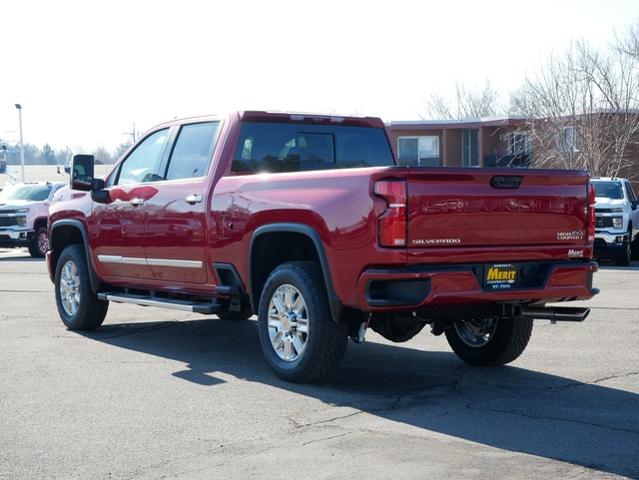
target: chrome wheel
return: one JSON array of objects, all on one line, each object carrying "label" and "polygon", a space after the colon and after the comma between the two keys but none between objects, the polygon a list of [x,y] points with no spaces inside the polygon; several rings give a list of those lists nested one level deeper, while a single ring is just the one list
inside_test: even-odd
[{"label": "chrome wheel", "polygon": [[73,317],[78,310],[80,302],[80,280],[78,267],[73,260],[67,260],[62,268],[60,278],[60,297],[64,312]]},{"label": "chrome wheel", "polygon": [[46,254],[48,247],[48,239],[47,232],[45,231],[41,231],[38,235],[36,240],[38,249],[40,253],[44,256]]},{"label": "chrome wheel", "polygon": [[281,359],[288,362],[293,362],[302,356],[305,350],[308,339],[309,327],[308,310],[304,299],[299,290],[291,284],[283,284],[276,289],[270,300],[268,314],[268,330],[272,347]]},{"label": "chrome wheel", "polygon": [[488,344],[493,337],[497,328],[498,321],[495,317],[491,319],[473,320],[457,322],[454,324],[454,328],[459,338],[467,345],[474,348],[479,348]]}]

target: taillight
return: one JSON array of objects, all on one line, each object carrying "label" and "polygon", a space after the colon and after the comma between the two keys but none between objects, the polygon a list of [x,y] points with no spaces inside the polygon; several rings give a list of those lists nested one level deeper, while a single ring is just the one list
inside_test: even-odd
[{"label": "taillight", "polygon": [[595,189],[593,184],[588,184],[588,206],[587,217],[588,221],[587,230],[587,236],[588,242],[594,242],[595,232],[596,227],[595,198]]},{"label": "taillight", "polygon": [[384,199],[387,203],[387,207],[383,214],[378,218],[378,236],[380,245],[386,247],[402,247],[406,246],[407,229],[407,222],[406,218],[407,206],[406,182],[402,180],[380,180],[375,183],[374,188],[374,193],[378,196]]}]

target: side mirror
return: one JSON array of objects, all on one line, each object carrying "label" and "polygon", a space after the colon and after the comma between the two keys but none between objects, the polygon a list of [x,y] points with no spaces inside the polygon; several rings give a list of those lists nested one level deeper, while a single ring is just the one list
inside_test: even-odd
[{"label": "side mirror", "polygon": [[632,206],[631,207],[633,211],[638,209],[639,204],[639,200],[636,200],[632,202]]},{"label": "side mirror", "polygon": [[70,188],[74,190],[89,191],[93,190],[94,178],[94,157],[91,155],[74,155],[72,160],[70,180]]}]

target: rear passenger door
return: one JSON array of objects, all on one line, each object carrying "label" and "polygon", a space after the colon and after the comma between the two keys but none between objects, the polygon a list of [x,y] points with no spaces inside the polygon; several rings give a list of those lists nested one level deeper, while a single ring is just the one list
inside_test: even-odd
[{"label": "rear passenger door", "polygon": [[183,283],[214,285],[214,279],[208,279],[206,266],[207,212],[209,185],[209,171],[219,129],[219,122],[212,121],[180,125],[171,149],[164,176],[165,180],[160,184],[157,194],[146,202],[146,226],[145,241],[147,262],[155,278],[176,286]]}]

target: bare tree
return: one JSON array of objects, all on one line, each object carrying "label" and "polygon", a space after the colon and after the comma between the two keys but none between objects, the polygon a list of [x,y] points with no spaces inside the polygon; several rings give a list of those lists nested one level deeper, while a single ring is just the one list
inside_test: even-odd
[{"label": "bare tree", "polygon": [[95,159],[95,164],[113,164],[114,160],[113,156],[109,150],[102,146],[98,146],[92,153]]},{"label": "bare tree", "polygon": [[627,175],[633,171],[631,151],[636,144],[639,131],[639,80],[638,59],[628,53],[637,38],[630,35],[615,42],[609,50],[603,53],[594,49],[584,42],[576,42],[564,55],[553,55],[530,76],[526,78],[521,88],[511,96],[512,111],[528,118],[526,126],[532,137],[535,166],[588,169],[593,175],[608,176]]},{"label": "bare tree", "polygon": [[457,82],[456,85],[454,98],[450,99],[445,97],[438,93],[431,94],[425,102],[424,115],[420,115],[425,119],[444,120],[460,119],[458,120],[475,119],[499,115],[505,113],[498,93],[489,80],[486,80],[485,84],[479,88],[472,88]]}]

